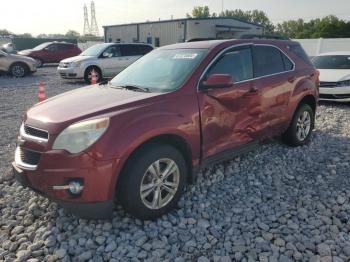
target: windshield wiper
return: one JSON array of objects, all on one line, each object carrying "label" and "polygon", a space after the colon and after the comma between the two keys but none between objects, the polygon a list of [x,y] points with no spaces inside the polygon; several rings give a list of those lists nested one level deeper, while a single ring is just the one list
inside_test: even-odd
[{"label": "windshield wiper", "polygon": [[132,90],[136,91],[137,90],[144,92],[149,92],[149,89],[145,87],[143,87],[136,85],[130,84],[126,84],[128,85],[120,85],[120,87],[125,89]]}]

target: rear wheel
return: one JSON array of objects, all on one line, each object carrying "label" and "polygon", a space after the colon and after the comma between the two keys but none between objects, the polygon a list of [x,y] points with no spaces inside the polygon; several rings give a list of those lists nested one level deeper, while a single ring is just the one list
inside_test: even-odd
[{"label": "rear wheel", "polygon": [[294,115],[293,119],[289,127],[283,136],[284,140],[288,145],[293,146],[300,146],[304,145],[309,142],[312,131],[314,127],[315,118],[313,109],[307,104],[302,104],[296,111]]},{"label": "rear wheel", "polygon": [[99,83],[102,79],[102,74],[100,69],[94,66],[90,66],[92,67],[88,67],[85,71],[84,76],[84,81],[85,79],[86,83],[90,84],[91,83],[92,75],[93,70],[95,70],[96,76],[96,80],[97,78],[96,82]]},{"label": "rear wheel", "polygon": [[28,74],[29,71],[27,66],[25,64],[21,63],[16,63],[11,66],[10,71],[11,75],[15,77],[23,77]]},{"label": "rear wheel", "polygon": [[175,207],[182,193],[185,184],[187,173],[186,163],[181,153],[173,147],[168,145],[158,145],[152,144],[135,153],[128,161],[124,170],[118,186],[118,198],[121,204],[127,212],[136,217],[142,219],[154,219],[166,213],[170,210]]}]

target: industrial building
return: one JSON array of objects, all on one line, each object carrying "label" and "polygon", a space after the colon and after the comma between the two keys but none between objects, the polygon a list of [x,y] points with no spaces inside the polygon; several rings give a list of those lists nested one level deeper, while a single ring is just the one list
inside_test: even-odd
[{"label": "industrial building", "polygon": [[215,38],[220,39],[238,38],[244,35],[259,35],[263,34],[263,26],[256,24],[242,21],[235,18],[219,17],[217,18],[189,18],[148,22],[116,25],[104,26],[104,32],[105,42],[119,42],[123,43],[136,42],[142,42],[151,44],[157,47],[195,39],[211,39]]}]

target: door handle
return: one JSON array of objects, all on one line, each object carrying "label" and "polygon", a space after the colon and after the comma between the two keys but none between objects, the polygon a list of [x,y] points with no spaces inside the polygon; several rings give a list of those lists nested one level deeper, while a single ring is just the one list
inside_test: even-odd
[{"label": "door handle", "polygon": [[258,88],[254,86],[250,88],[248,92],[247,91],[245,95],[249,96],[250,95],[256,95],[258,92]]}]

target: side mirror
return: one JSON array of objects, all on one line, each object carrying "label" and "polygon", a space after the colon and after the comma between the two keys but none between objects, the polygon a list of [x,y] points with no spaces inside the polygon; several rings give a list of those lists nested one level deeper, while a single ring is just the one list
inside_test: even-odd
[{"label": "side mirror", "polygon": [[207,79],[207,80],[202,82],[202,86],[207,89],[214,88],[224,88],[231,87],[234,83],[233,77],[231,75],[227,74],[211,74]]},{"label": "side mirror", "polygon": [[103,52],[102,57],[103,58],[109,58],[111,54],[107,52]]}]

